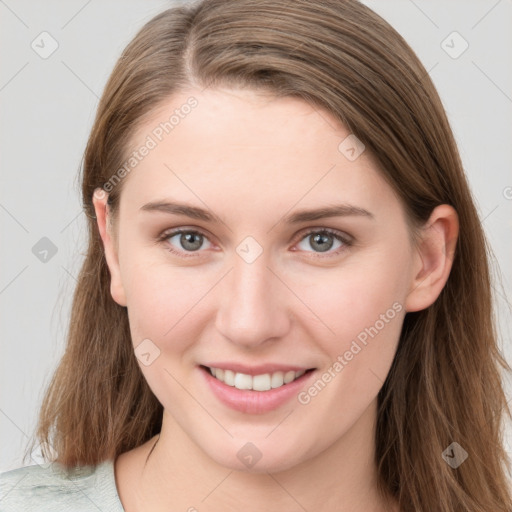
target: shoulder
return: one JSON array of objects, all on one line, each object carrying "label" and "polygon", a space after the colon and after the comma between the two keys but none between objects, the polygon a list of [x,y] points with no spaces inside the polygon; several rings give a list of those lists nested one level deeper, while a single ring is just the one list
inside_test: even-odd
[{"label": "shoulder", "polygon": [[107,460],[95,466],[84,466],[68,469],[57,463],[27,466],[9,471],[0,474],[0,512],[29,512],[33,511],[44,512],[55,512],[66,511],[81,512],[103,510],[111,512],[123,512],[123,508],[116,490],[113,461]]}]

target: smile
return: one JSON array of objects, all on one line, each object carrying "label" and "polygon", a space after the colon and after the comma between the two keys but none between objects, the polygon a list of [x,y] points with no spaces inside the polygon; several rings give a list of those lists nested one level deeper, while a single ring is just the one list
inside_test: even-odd
[{"label": "smile", "polygon": [[[293,370],[283,365],[267,365],[267,367],[250,367],[229,363],[232,369],[227,368],[227,362],[222,369],[215,366],[198,365],[198,369],[208,389],[221,403],[230,408],[246,414],[262,414],[279,408],[292,400],[313,379],[317,372],[314,368],[306,369],[297,367]],[[263,373],[266,369],[268,373]]]},{"label": "smile", "polygon": [[280,371],[255,375],[250,375],[229,370],[225,370],[220,368],[207,367],[212,375],[218,380],[229,386],[242,390],[267,391],[271,389],[279,388],[299,378],[306,373],[306,370],[295,371],[291,370],[286,372]]}]

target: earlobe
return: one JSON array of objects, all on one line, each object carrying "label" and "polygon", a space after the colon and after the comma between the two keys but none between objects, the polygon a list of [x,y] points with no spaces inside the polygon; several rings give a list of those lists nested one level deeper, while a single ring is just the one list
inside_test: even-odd
[{"label": "earlobe", "polygon": [[122,283],[118,256],[114,241],[111,235],[111,228],[109,225],[109,215],[107,202],[108,196],[102,189],[96,189],[93,198],[93,203],[95,210],[96,218],[100,235],[102,240],[107,264],[111,275],[111,284],[110,288],[112,297],[116,303],[122,306],[127,305],[124,287]]},{"label": "earlobe", "polygon": [[421,237],[415,250],[415,259],[410,288],[405,303],[406,311],[411,312],[425,309],[436,301],[447,281],[453,264],[459,228],[458,216],[454,208],[445,204],[435,208],[422,230]]}]

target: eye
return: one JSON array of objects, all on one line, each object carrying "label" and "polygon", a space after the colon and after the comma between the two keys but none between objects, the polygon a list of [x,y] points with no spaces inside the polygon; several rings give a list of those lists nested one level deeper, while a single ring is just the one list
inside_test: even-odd
[{"label": "eye", "polygon": [[[302,237],[297,247],[307,252],[324,253],[329,252],[329,255],[337,254],[345,248],[350,246],[352,242],[349,238],[336,231],[335,231],[324,228],[319,230],[311,230]],[[308,250],[308,246],[314,250],[312,251]]]},{"label": "eye", "polygon": [[[210,248],[211,244],[208,239],[201,232],[193,230],[179,229],[172,231],[163,233],[159,240],[166,243],[168,250],[173,253],[183,256],[189,256],[185,253],[197,252],[202,248]],[[204,247],[205,242],[210,245],[206,247]]]},{"label": "eye", "polygon": [[[301,236],[299,243],[295,245],[302,251],[316,253],[321,257],[323,252],[328,254],[326,256],[336,255],[352,245],[352,241],[348,236],[337,231],[324,228],[320,229],[312,230]],[[164,232],[158,239],[158,241],[164,243],[167,250],[174,254],[184,257],[191,257],[200,255],[195,253],[201,253],[200,249],[207,249],[213,247],[208,238],[202,232],[195,230],[181,228]]]}]

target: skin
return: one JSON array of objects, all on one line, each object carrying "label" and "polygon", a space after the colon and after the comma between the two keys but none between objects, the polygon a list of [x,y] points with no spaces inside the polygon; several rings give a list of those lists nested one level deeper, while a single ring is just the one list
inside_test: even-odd
[{"label": "skin", "polygon": [[[140,126],[131,142],[134,149],[141,146],[154,128],[193,94],[199,104],[124,179],[118,219],[113,219],[103,194],[93,197],[97,220],[111,274],[111,295],[118,304],[127,306],[134,349],[145,339],[150,339],[161,353],[149,366],[138,363],[145,378],[164,409],[161,435],[115,459],[115,472],[119,495],[126,511],[194,510],[206,511],[317,510],[344,512],[398,510],[394,502],[388,508],[377,490],[374,457],[377,396],[392,365],[405,312],[422,310],[435,302],[450,272],[458,230],[457,214],[448,204],[437,207],[422,230],[420,243],[413,245],[402,203],[381,176],[368,150],[351,162],[337,147],[350,133],[327,113],[295,98],[275,98],[248,90],[221,89],[207,90],[190,89],[174,96]],[[207,387],[197,365],[209,361],[234,361],[250,364],[282,362],[326,372],[363,330],[372,325],[396,303],[402,308],[307,405],[294,398],[274,411],[256,415],[235,411],[220,403]],[[346,202],[372,212],[373,218],[358,216],[332,217],[290,225],[282,217],[303,209],[310,209]],[[204,208],[223,219],[221,224],[168,213],[140,211],[146,203],[168,199]],[[155,241],[165,230],[182,227],[197,230],[206,237],[198,252],[180,244],[180,236]],[[307,230],[333,229],[354,242],[349,246],[328,237],[333,246],[326,252],[319,251]],[[253,263],[247,263],[235,250],[248,235],[254,238],[264,251]],[[247,468],[236,454],[250,440],[263,455],[254,467]]]}]

